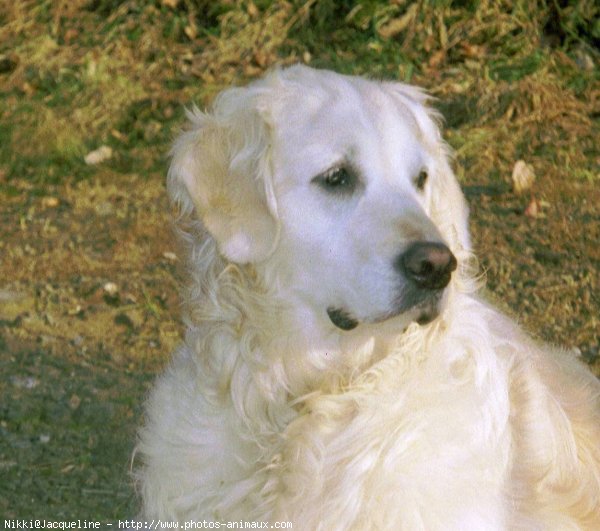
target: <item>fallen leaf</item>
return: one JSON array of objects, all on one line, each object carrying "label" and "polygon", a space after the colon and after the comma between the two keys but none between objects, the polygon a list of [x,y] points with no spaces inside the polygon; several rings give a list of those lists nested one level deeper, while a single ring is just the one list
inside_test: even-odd
[{"label": "fallen leaf", "polygon": [[460,46],[463,52],[466,57],[475,58],[479,59],[485,56],[486,52],[486,48],[484,46],[467,43],[462,43]]},{"label": "fallen leaf", "polygon": [[74,410],[78,409],[81,403],[81,398],[76,394],[74,394],[70,397],[69,402],[69,407],[73,410]]},{"label": "fallen leaf", "polygon": [[522,160],[518,160],[515,164],[513,169],[512,176],[513,190],[516,194],[520,194],[530,189],[535,181],[535,174],[531,165]]},{"label": "fallen leaf", "polygon": [[257,50],[254,54],[254,60],[256,64],[262,68],[263,68],[268,64],[269,60],[270,59],[268,54],[263,50]]},{"label": "fallen leaf", "polygon": [[43,207],[48,208],[54,208],[58,206],[59,202],[58,198],[52,197],[44,197],[41,202]]},{"label": "fallen leaf", "polygon": [[534,198],[532,198],[530,202],[525,209],[524,214],[526,216],[532,218],[537,218],[540,214],[540,210],[541,208],[538,200]]},{"label": "fallen leaf", "polygon": [[125,142],[127,139],[126,135],[125,135],[116,129],[112,129],[110,132],[111,136],[122,142]]},{"label": "fallen leaf", "polygon": [[255,4],[251,1],[250,1],[247,6],[247,12],[249,16],[253,19],[257,18],[258,17],[260,13],[258,9]]},{"label": "fallen leaf", "polygon": [[76,305],[76,306],[72,308],[67,311],[68,315],[73,316],[80,316],[84,313],[82,308],[81,305]]},{"label": "fallen leaf", "polygon": [[442,49],[434,53],[430,58],[428,62],[429,67],[434,68],[436,68],[445,60],[446,54],[445,50]]},{"label": "fallen leaf", "polygon": [[73,42],[79,37],[79,33],[77,29],[71,28],[65,32],[64,36],[64,40],[66,44],[69,44]]},{"label": "fallen leaf", "polygon": [[187,25],[184,29],[184,32],[186,35],[190,40],[194,40],[197,36],[198,33],[197,28],[194,24],[189,24],[191,25]]},{"label": "fallen leaf", "polygon": [[387,39],[392,38],[406,29],[416,16],[419,7],[418,3],[415,3],[410,6],[405,14],[399,18],[393,19],[383,25],[377,29],[377,32],[382,38]]}]

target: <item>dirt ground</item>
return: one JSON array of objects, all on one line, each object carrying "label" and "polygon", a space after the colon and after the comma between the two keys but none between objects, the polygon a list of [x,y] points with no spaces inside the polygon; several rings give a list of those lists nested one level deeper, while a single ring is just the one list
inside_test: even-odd
[{"label": "dirt ground", "polygon": [[[30,121],[59,91],[62,99],[47,111],[60,118],[78,93],[56,69],[56,85],[46,86],[42,73],[22,70],[25,54],[11,67],[11,53],[24,45],[15,35],[0,37],[0,121],[11,124],[10,134],[0,124],[0,139],[6,140],[0,151],[0,495],[0,512],[5,518],[88,519],[110,520],[135,515],[136,502],[129,476],[130,461],[144,396],[182,336],[178,295],[182,279],[177,272],[177,250],[171,229],[172,211],[164,187],[169,142],[182,122],[182,107],[197,97],[204,101],[232,79],[203,70],[205,79],[188,71],[163,86],[161,93],[152,92],[150,81],[139,78],[145,92],[133,95],[117,116],[104,123],[98,114],[95,132],[72,149],[88,123],[58,121],[53,129]],[[456,150],[456,170],[470,205],[473,239],[490,298],[518,320],[534,337],[566,346],[600,375],[600,188],[598,140],[598,111],[584,106],[598,96],[597,56],[588,51],[589,64],[582,71],[561,48],[547,60],[551,72],[577,72],[583,81],[569,92],[573,123],[586,129],[571,129],[567,111],[560,116],[556,138],[549,119],[530,130],[515,118],[549,110],[533,102],[528,114],[498,98],[473,104],[468,90],[454,88],[460,76],[453,71],[452,47],[447,43],[448,54],[414,74],[413,81],[431,89],[440,100],[436,104],[447,119],[445,135]],[[343,41],[307,51],[297,42],[310,42],[312,34],[284,35],[278,40],[269,33],[262,55],[225,64],[238,83],[255,76],[276,62],[311,61],[320,66],[336,67],[341,53],[352,59],[355,50],[343,50]],[[537,177],[531,189],[519,195],[513,191],[510,172],[520,155],[532,161]],[[257,5],[265,20],[291,20],[296,25],[314,3],[275,10]],[[531,93],[524,83],[537,74],[526,71],[521,79],[493,82],[512,97]],[[97,164],[85,164],[84,156],[106,142],[111,146],[111,158]],[[486,109],[499,107],[510,114],[510,125],[496,127]],[[381,25],[377,36],[380,58],[394,49]],[[183,24],[183,37],[162,44],[189,47],[188,39],[199,39]],[[126,3],[95,2],[116,18]],[[159,2],[161,11],[178,20],[177,2]],[[565,100],[560,83],[543,85],[560,100]],[[91,24],[97,12],[87,9],[80,25]],[[250,3],[242,3],[244,16],[256,22]],[[372,57],[357,68],[358,73],[371,73]],[[130,23],[115,18],[107,33]],[[223,14],[214,14],[224,36],[226,28]],[[60,30],[64,42],[79,25]],[[484,63],[487,59],[474,49],[472,59]],[[57,139],[69,146],[42,147]],[[82,32],[69,37],[84,46]],[[54,12],[50,10],[44,28],[51,26]],[[437,48],[421,50],[434,59]],[[182,59],[180,63],[194,66],[196,59]],[[495,132],[482,136],[482,124]],[[203,86],[192,94],[185,86]],[[520,147],[511,135],[518,130]],[[65,137],[71,126],[75,140]],[[29,2],[47,8],[48,2]]]},{"label": "dirt ground", "polygon": [[[3,281],[0,297],[1,400],[2,407],[0,468],[5,479],[0,490],[0,511],[6,516],[73,518],[72,499],[77,498],[77,514],[101,518],[130,515],[135,504],[128,476],[129,458],[134,442],[134,431],[140,420],[140,407],[154,374],[162,367],[183,333],[179,319],[177,258],[161,171],[143,176],[100,171],[96,177],[76,185],[54,186],[42,197],[32,195],[26,186],[12,197],[3,197],[0,224],[4,231],[1,244]],[[600,375],[599,337],[600,191],[596,183],[549,180],[536,186],[535,196],[543,203],[537,218],[524,215],[531,196],[516,196],[508,186],[495,186],[483,177],[463,184],[471,208],[473,238],[491,297],[513,315],[536,337],[572,348]]]}]

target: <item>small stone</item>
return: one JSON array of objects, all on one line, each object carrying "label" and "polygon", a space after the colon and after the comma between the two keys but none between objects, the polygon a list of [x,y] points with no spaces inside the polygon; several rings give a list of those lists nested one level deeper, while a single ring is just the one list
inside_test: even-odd
[{"label": "small stone", "polygon": [[85,163],[89,165],[96,165],[101,163],[112,158],[113,154],[113,150],[109,146],[103,145],[97,149],[87,154],[84,158]]},{"label": "small stone", "polygon": [[37,378],[30,376],[23,377],[19,376],[15,376],[11,378],[11,383],[16,387],[24,389],[33,389],[38,386],[40,382]]},{"label": "small stone", "polygon": [[118,295],[119,289],[115,282],[109,282],[104,283],[103,288],[104,292],[110,297],[115,297]]},{"label": "small stone", "polygon": [[168,251],[163,253],[163,257],[166,259],[170,261],[175,262],[177,261],[177,256],[175,253]]},{"label": "small stone", "polygon": [[594,61],[590,55],[583,50],[580,49],[575,52],[575,61],[578,67],[582,70],[589,72],[594,70],[595,66]]},{"label": "small stone", "polygon": [[77,347],[83,346],[84,340],[83,336],[79,335],[76,335],[72,340],[72,344]]}]

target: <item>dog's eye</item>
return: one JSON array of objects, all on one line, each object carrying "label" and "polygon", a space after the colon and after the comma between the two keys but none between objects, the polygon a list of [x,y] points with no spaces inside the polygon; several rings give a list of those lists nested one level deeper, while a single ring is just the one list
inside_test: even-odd
[{"label": "dog's eye", "polygon": [[335,167],[315,177],[312,181],[327,191],[337,193],[351,194],[355,189],[357,180],[353,173],[351,173],[346,167],[340,166],[342,167]]},{"label": "dog's eye", "polygon": [[426,170],[421,170],[415,179],[414,182],[418,190],[422,191],[424,188],[428,178],[428,174]]}]

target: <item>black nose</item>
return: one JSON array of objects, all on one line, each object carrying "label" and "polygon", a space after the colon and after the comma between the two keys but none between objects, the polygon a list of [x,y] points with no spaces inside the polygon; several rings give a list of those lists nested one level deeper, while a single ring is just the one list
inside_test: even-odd
[{"label": "black nose", "polygon": [[398,268],[405,274],[407,278],[413,281],[419,288],[433,290],[437,290],[442,289],[447,286],[451,277],[451,273],[457,268],[457,263],[456,259],[448,247],[442,243],[432,242],[416,242],[409,247],[399,258],[397,264]]}]

